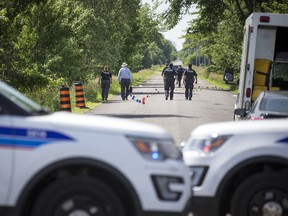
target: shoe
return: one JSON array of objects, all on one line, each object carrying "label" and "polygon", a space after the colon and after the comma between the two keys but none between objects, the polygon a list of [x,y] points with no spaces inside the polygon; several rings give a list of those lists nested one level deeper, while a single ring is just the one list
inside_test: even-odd
[{"label": "shoe", "polygon": [[189,98],[189,100],[192,100],[192,98]]},{"label": "shoe", "polygon": [[128,100],[128,97],[125,97],[126,100]]},{"label": "shoe", "polygon": [[185,100],[188,100],[187,96],[186,98],[185,96]]},{"label": "shoe", "polygon": [[166,96],[165,99],[168,100],[168,96]]},{"label": "shoe", "polygon": [[170,98],[170,100],[173,100],[173,98]]}]

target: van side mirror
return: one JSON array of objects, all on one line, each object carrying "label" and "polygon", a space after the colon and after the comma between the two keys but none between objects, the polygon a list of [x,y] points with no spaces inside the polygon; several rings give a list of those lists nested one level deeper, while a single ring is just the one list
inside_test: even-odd
[{"label": "van side mirror", "polygon": [[223,82],[224,80],[226,84],[229,82],[233,82],[234,80],[234,70],[231,68],[225,68],[223,78]]}]

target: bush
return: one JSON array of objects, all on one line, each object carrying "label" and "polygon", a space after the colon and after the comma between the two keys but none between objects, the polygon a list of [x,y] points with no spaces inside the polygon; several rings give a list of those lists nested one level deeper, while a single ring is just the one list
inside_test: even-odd
[{"label": "bush", "polygon": [[209,72],[211,72],[218,73],[218,74],[222,72],[222,71],[221,67],[215,65],[211,65],[209,66],[205,69]]},{"label": "bush", "polygon": [[54,112],[60,110],[60,103],[59,88],[58,86],[54,86],[50,85],[45,88],[40,88],[32,90],[34,91],[29,91],[23,92],[26,96],[32,99],[38,104],[39,104],[44,107],[49,109],[49,111]]},{"label": "bush", "polygon": [[85,99],[92,102],[96,102],[101,99],[101,89],[99,85],[96,80],[91,80],[93,81],[87,81],[89,82],[85,83],[83,89],[84,87],[84,93]]}]

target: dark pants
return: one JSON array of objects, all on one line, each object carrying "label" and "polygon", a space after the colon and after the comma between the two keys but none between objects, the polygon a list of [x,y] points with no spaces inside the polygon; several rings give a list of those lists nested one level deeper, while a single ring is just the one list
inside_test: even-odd
[{"label": "dark pants", "polygon": [[170,99],[173,99],[173,97],[175,86],[174,81],[175,83],[175,79],[167,79],[164,81],[165,87],[165,94],[166,100],[170,94]]},{"label": "dark pants", "polygon": [[126,79],[122,78],[121,81],[120,86],[121,84],[121,96],[122,100],[128,99],[129,93],[130,79]]},{"label": "dark pants", "polygon": [[110,81],[108,80],[103,80],[102,82],[101,80],[102,95],[102,100],[107,100],[108,98],[109,91],[110,87]]},{"label": "dark pants", "polygon": [[193,92],[194,84],[192,83],[186,83],[185,86],[185,98],[191,100],[192,96],[193,96]]},{"label": "dark pants", "polygon": [[178,75],[178,87],[181,87],[182,75]]}]

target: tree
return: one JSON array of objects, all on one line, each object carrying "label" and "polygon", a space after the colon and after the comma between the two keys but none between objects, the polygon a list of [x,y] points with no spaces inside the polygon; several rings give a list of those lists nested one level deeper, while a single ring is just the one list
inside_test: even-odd
[{"label": "tree", "polygon": [[[230,67],[238,71],[240,67],[242,43],[242,30],[246,19],[253,11],[272,12],[278,12],[282,13],[287,12],[287,0],[283,1],[255,0],[225,0],[221,1],[217,0],[167,0],[172,5],[166,14],[166,22],[170,24],[170,27],[176,24],[178,19],[183,14],[187,12],[191,6],[196,4],[196,8],[198,9],[198,17],[192,21],[185,37],[187,45],[183,52],[188,52],[186,53],[180,53],[187,58],[194,58],[196,52],[209,56],[214,64],[220,69],[224,67]],[[171,17],[170,14],[174,14]]]},{"label": "tree", "polygon": [[163,35],[159,33],[160,29],[160,21],[154,11],[150,8],[148,4],[144,4],[141,8],[139,12],[139,16],[137,17],[138,31],[137,43],[135,51],[139,57],[141,54],[143,57],[139,63],[138,61],[138,66],[142,65],[142,67],[147,68],[151,67],[154,64],[163,64],[171,60],[171,55],[174,54],[172,50],[176,50],[172,44],[165,39]]},{"label": "tree", "polygon": [[85,81],[99,73],[104,65],[108,65],[116,73],[123,61],[128,62],[130,67],[134,70],[154,64],[165,61],[173,54],[173,48],[159,32],[159,20],[155,18],[149,7],[140,5],[140,0],[45,0],[16,0],[12,2],[4,0],[0,4],[0,75],[2,79],[19,88],[28,89],[43,87],[56,83],[71,84],[76,81]]}]

